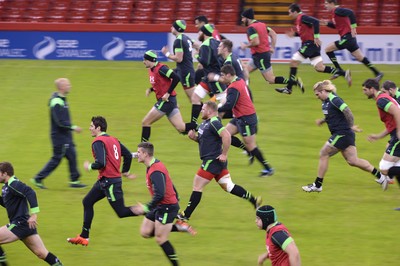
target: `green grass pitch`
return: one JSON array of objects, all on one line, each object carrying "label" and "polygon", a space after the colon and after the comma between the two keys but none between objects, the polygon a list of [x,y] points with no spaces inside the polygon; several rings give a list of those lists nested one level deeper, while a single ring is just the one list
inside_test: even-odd
[{"label": "green grass pitch", "polygon": [[[370,174],[348,166],[339,153],[331,159],[322,194],[307,194],[300,189],[315,179],[320,148],[330,135],[326,126],[317,127],[314,120],[322,117],[321,104],[314,96],[311,86],[318,81],[329,78],[329,75],[315,72],[308,64],[299,66],[299,74],[307,87],[304,95],[296,88],[291,96],[276,93],[273,85],[268,85],[257,71],[251,74],[251,86],[259,119],[258,144],[276,171],[272,177],[264,178],[257,177],[261,167],[257,162],[249,167],[246,157],[237,149],[232,147],[229,153],[229,166],[234,182],[241,185],[256,195],[262,195],[265,204],[276,206],[279,220],[289,228],[299,248],[303,265],[372,265],[398,265],[400,258],[398,243],[400,236],[398,225],[400,214],[392,209],[400,206],[400,192],[397,184],[391,185],[385,193]],[[53,81],[60,77],[69,77],[73,87],[69,99],[73,122],[85,129],[82,133],[74,135],[83,182],[90,185],[95,182],[97,174],[83,172],[83,160],[91,160],[91,137],[88,129],[92,115],[105,115],[109,124],[108,132],[117,137],[133,151],[141,136],[141,120],[155,102],[154,95],[146,99],[145,90],[150,86],[147,71],[141,62],[49,61],[0,60],[1,115],[0,160],[14,163],[17,177],[27,183],[44,165],[51,155],[47,101],[54,89]],[[88,189],[74,190],[67,187],[68,175],[66,160],[44,181],[49,190],[36,190],[40,206],[38,230],[47,248],[59,257],[65,265],[169,265],[168,261],[154,239],[144,239],[138,234],[143,217],[119,219],[104,199],[95,206],[95,215],[88,248],[67,244],[66,239],[79,233],[82,225],[83,210],[81,202]],[[265,232],[257,230],[255,223],[255,212],[249,203],[223,192],[213,181],[205,190],[202,201],[190,222],[199,231],[196,237],[181,233],[170,234],[170,240],[176,249],[182,265],[201,266],[227,265],[240,266],[257,265],[257,256],[265,251]],[[165,163],[181,196],[181,208],[185,207],[191,192],[193,177],[200,164],[197,144],[180,134],[164,118],[153,125],[151,139],[155,146],[156,157]],[[385,127],[380,123],[374,101],[366,99],[362,92],[361,83],[373,74],[361,64],[345,66],[352,70],[353,86],[348,88],[343,78],[335,79],[339,94],[350,107],[355,117],[355,123],[364,130],[356,135],[359,155],[378,167],[387,140],[370,143],[366,140],[368,134],[380,132]],[[131,168],[139,177],[134,181],[123,179],[126,205],[149,201],[150,196],[145,185],[145,166],[134,161]],[[4,246],[10,265],[45,265],[18,241]],[[379,69],[385,73],[384,80],[389,79],[399,83],[400,65],[378,65]],[[190,105],[180,85],[177,86],[178,101],[185,121],[190,119]],[[290,68],[287,64],[274,64],[274,74],[287,76]],[[4,208],[0,213],[0,225],[9,222]]]}]

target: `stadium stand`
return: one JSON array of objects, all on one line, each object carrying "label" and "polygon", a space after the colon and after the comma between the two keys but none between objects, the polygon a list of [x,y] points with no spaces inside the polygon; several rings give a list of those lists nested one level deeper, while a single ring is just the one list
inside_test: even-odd
[{"label": "stadium stand", "polygon": [[[208,17],[211,23],[222,25],[232,25],[236,26],[240,24],[240,14],[243,9],[251,7],[255,10],[255,18],[265,22],[269,25],[287,27],[293,25],[288,16],[288,7],[292,2],[297,2],[306,14],[322,19],[330,19],[330,14],[324,9],[324,1],[314,0],[300,0],[296,1],[290,0],[204,0],[200,1],[194,0],[164,0],[160,1],[152,0],[0,0],[0,21],[9,22],[38,22],[61,23],[109,23],[126,24],[130,23],[139,24],[170,24],[174,20],[178,18],[187,20],[188,24],[193,24],[194,17],[198,15],[204,15]],[[341,7],[349,8],[356,12],[357,19],[360,26],[400,26],[399,16],[400,0],[341,0]]]},{"label": "stadium stand", "polygon": [[[178,18],[187,20],[189,23],[193,23],[194,17],[201,14],[207,16],[211,22],[216,23],[233,24],[238,25],[240,18],[241,4],[241,0],[204,0],[199,3],[197,0],[165,0],[161,1],[151,0],[39,0],[0,0],[0,21],[25,22],[35,22],[66,23],[124,23],[147,24],[169,24]],[[219,5],[223,5],[225,12],[219,12],[217,17],[217,12]]]}]

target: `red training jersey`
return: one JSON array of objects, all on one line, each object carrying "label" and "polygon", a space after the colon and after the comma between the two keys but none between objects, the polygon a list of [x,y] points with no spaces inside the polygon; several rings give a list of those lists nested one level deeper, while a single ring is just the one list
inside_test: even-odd
[{"label": "red training jersey", "polygon": [[[258,35],[259,39],[259,45],[250,47],[251,51],[251,54],[269,52],[270,50],[270,45],[268,32],[266,24],[263,23],[258,21],[255,21],[249,25],[248,28],[254,28]],[[247,36],[249,42],[251,41],[250,36]]]},{"label": "red training jersey", "polygon": [[[111,178],[116,178],[121,177],[120,169],[121,163],[121,149],[119,141],[115,138],[111,136],[104,136],[102,135],[95,138],[92,144],[97,141],[101,141],[104,145],[106,160],[106,164],[103,168],[98,170],[99,174],[98,179],[102,177]],[[93,157],[96,157],[93,148],[92,148]]]},{"label": "red training jersey", "polygon": [[[157,63],[154,67],[149,69],[149,76],[150,82],[155,93],[157,100],[161,98],[166,93],[167,93],[170,86],[172,82],[172,80],[160,74],[159,71],[163,66],[167,67],[167,66],[161,63]],[[176,96],[176,92],[174,91],[169,95],[172,96]]]},{"label": "red training jersey", "polygon": [[[378,106],[378,110],[381,121],[385,124],[386,129],[389,133],[396,129],[396,122],[392,114],[386,112],[380,108]],[[393,104],[399,108],[400,108],[399,104],[389,95],[385,93],[380,93],[376,99],[377,103],[379,99],[384,98],[388,100]]]},{"label": "red training jersey", "polygon": [[301,22],[303,21],[302,20],[303,14],[299,14],[301,15],[298,15],[295,21],[296,30],[300,37],[302,42],[310,41],[314,41],[314,28]]},{"label": "red training jersey", "polygon": [[223,40],[222,39],[221,36],[219,32],[215,27],[212,34],[212,36],[213,38],[219,41]]},{"label": "red training jersey", "polygon": [[250,115],[256,113],[256,111],[253,102],[252,102],[248,88],[244,80],[239,78],[238,78],[233,82],[231,83],[227,89],[228,94],[230,89],[236,89],[240,94],[232,110],[233,112],[234,117],[239,118],[246,115]]},{"label": "red training jersey", "polygon": [[271,261],[272,266],[290,266],[289,257],[287,253],[281,249],[281,247],[275,245],[272,241],[272,236],[275,232],[284,230],[290,237],[290,234],[287,228],[282,224],[279,224],[274,226],[267,231],[266,238],[266,244],[267,250],[269,254],[269,258]]},{"label": "red training jersey", "polygon": [[332,21],[340,36],[342,36],[346,34],[351,32],[351,27],[350,18],[346,16],[340,16],[335,13],[337,7],[335,7],[331,12],[332,17]]},{"label": "red training jersey", "polygon": [[165,191],[164,198],[158,203],[161,204],[174,204],[178,203],[177,196],[173,186],[173,184],[167,169],[166,168],[163,163],[157,160],[157,161],[152,164],[147,170],[146,177],[146,184],[149,191],[152,197],[154,195],[153,186],[150,177],[152,173],[158,171],[162,173],[165,177],[165,183],[166,181],[165,187]]}]

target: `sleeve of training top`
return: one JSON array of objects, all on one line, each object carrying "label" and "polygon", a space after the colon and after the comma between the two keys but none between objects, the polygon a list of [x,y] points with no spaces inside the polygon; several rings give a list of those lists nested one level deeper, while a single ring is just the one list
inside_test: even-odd
[{"label": "sleeve of training top", "polygon": [[4,207],[5,207],[4,204],[3,198],[4,197],[0,196],[0,205]]},{"label": "sleeve of training top", "polygon": [[132,154],[129,149],[120,142],[121,152],[122,153],[121,155],[123,158],[122,173],[130,172],[129,171],[131,166],[132,158]]},{"label": "sleeve of training top", "polygon": [[387,112],[389,108],[392,104],[392,103],[389,99],[385,98],[379,98],[377,102],[377,104],[378,108],[386,112]]},{"label": "sleeve of training top", "polygon": [[288,235],[286,231],[281,230],[276,232],[272,235],[272,241],[275,245],[280,247],[283,250],[285,250],[288,244],[289,244],[294,241],[293,238]]},{"label": "sleeve of training top", "polygon": [[214,134],[220,135],[221,133],[225,128],[222,124],[220,120],[221,119],[215,118],[217,119],[212,119],[210,122],[211,127],[214,131]]},{"label": "sleeve of training top", "polygon": [[35,191],[30,187],[23,183],[19,181],[15,181],[10,184],[9,185],[10,190],[15,196],[22,197],[27,198],[25,199],[29,202],[30,208],[30,212],[33,213],[37,213],[39,212],[39,208],[37,199]]},{"label": "sleeve of training top", "polygon": [[303,23],[307,25],[312,25],[314,29],[314,37],[319,38],[320,31],[320,27],[319,20],[313,17],[305,15],[304,14],[301,18],[302,23]]},{"label": "sleeve of training top", "polygon": [[[258,37],[258,33],[256,29],[253,27],[249,27],[247,30],[247,34],[250,40],[251,40],[256,37]],[[267,28],[267,29],[269,33],[268,26]]]},{"label": "sleeve of training top", "polygon": [[331,101],[332,104],[338,109],[342,112],[343,112],[343,110],[347,107],[349,106],[339,97],[334,97]]},{"label": "sleeve of training top", "polygon": [[106,164],[106,151],[104,145],[105,144],[101,141],[96,141],[92,144],[92,148],[94,152],[95,156],[95,162],[91,164],[91,169],[95,169],[96,170],[104,168]]},{"label": "sleeve of training top", "polygon": [[329,21],[326,26],[334,29],[336,28],[334,23],[331,21]]},{"label": "sleeve of training top", "polygon": [[237,102],[240,95],[240,92],[236,89],[232,87],[230,87],[227,94],[226,103],[218,109],[218,112],[225,112],[233,109]]},{"label": "sleeve of training top", "polygon": [[62,128],[66,128],[72,130],[73,130],[73,128],[67,116],[67,112],[64,107],[59,103],[57,102],[49,108],[51,108],[51,114],[53,118],[53,119],[57,125],[58,126]]},{"label": "sleeve of training top", "polygon": [[197,58],[198,62],[202,64],[204,67],[208,67],[211,63],[212,51],[210,46],[208,45],[204,45],[204,44],[200,46],[199,55]]},{"label": "sleeve of training top", "polygon": [[172,80],[171,84],[168,90],[168,93],[171,94],[179,82],[180,80],[179,78],[174,71],[166,66],[162,66],[159,70],[159,74],[169,79],[173,79]]},{"label": "sleeve of training top", "polygon": [[357,26],[356,23],[356,17],[353,11],[350,9],[338,7],[338,8],[335,9],[335,14],[342,17],[349,17],[350,21],[350,23],[352,27],[353,28]]},{"label": "sleeve of training top", "polygon": [[164,197],[166,189],[166,179],[165,175],[161,172],[160,171],[156,171],[151,174],[150,178],[152,183],[154,194],[152,200],[148,203],[146,204],[149,210],[150,210],[154,209],[157,205]]}]

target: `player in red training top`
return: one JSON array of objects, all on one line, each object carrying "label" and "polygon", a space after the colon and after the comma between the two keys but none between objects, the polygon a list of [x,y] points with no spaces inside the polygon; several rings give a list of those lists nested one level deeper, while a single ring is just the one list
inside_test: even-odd
[{"label": "player in red training top", "polygon": [[145,238],[155,237],[157,242],[163,250],[165,254],[173,265],[179,265],[179,260],[174,248],[168,239],[170,231],[179,232],[187,232],[193,235],[196,233],[193,228],[183,221],[178,220],[174,225],[173,222],[179,211],[178,195],[168,171],[163,163],[154,157],[154,145],[148,142],[143,142],[138,145],[137,155],[139,163],[143,163],[147,167],[146,172],[146,184],[152,198],[147,204],[138,204],[132,208],[135,213],[139,215],[144,214],[145,216],[140,231],[142,236]]},{"label": "player in red training top", "polygon": [[[133,180],[137,176],[129,173],[132,159],[131,152],[115,138],[107,134],[107,122],[105,118],[100,116],[96,116],[91,119],[90,129],[92,137],[95,137],[92,143],[92,151],[95,162],[91,163],[85,160],[84,166],[85,170],[89,171],[94,170],[98,170],[99,174],[96,181],[91,189],[87,194],[83,200],[84,214],[84,219],[81,234],[74,238],[68,238],[67,241],[72,244],[87,246],[89,243],[89,235],[92,222],[94,215],[94,204],[106,197],[109,203],[116,213],[119,218],[123,218],[132,216],[136,216],[129,207],[125,206],[124,201],[121,175]],[[122,169],[122,175],[121,172],[121,157],[123,158]]]},{"label": "player in red training top", "polygon": [[221,106],[217,111],[221,113],[232,110],[234,118],[229,122],[226,128],[231,135],[239,133],[242,137],[247,150],[253,156],[262,164],[264,169],[261,172],[261,176],[264,177],[273,175],[274,171],[264,157],[261,151],[257,146],[256,141],[256,134],[258,122],[256,111],[246,84],[244,80],[237,77],[234,67],[231,65],[226,65],[221,68],[221,74],[222,82],[228,85],[227,92],[227,99],[225,104]]},{"label": "player in red training top", "polygon": [[351,76],[349,70],[345,71],[341,69],[337,69],[324,65],[320,52],[321,48],[320,33],[320,27],[319,20],[311,16],[304,14],[298,4],[290,4],[288,12],[290,18],[294,19],[295,25],[295,31],[290,31],[286,33],[289,37],[299,36],[302,42],[301,46],[296,53],[293,54],[290,63],[290,68],[289,81],[287,86],[283,88],[277,88],[276,91],[281,93],[292,94],[292,87],[296,82],[297,67],[304,61],[309,58],[312,66],[319,72],[334,74],[337,74],[346,78],[349,86],[351,86]]},{"label": "player in red training top", "polygon": [[[320,20],[321,25],[325,25],[331,28],[336,28],[340,36],[340,40],[334,42],[328,45],[325,49],[326,53],[334,65],[336,69],[341,69],[340,65],[337,61],[334,51],[346,49],[360,62],[370,69],[374,74],[377,80],[379,81],[383,78],[383,73],[378,71],[374,65],[370,62],[368,58],[364,56],[357,43],[356,36],[357,32],[356,31],[357,24],[355,14],[351,9],[343,8],[337,5],[337,0],[325,0],[325,8],[332,13],[332,21]],[[336,78],[340,75],[336,73],[331,78]]]},{"label": "player in red training top", "polygon": [[263,265],[264,260],[270,259],[272,266],[300,266],[301,264],[300,254],[298,249],[295,243],[288,230],[284,225],[277,221],[277,217],[275,209],[272,206],[266,205],[259,207],[256,211],[256,220],[255,220],[257,227],[261,230],[266,230],[266,246],[267,252],[260,255],[258,259],[258,265]]}]

